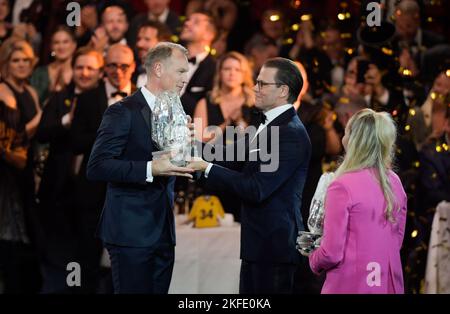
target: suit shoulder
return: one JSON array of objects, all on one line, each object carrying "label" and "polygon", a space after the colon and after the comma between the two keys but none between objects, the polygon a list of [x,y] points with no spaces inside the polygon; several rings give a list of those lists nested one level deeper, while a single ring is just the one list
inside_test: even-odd
[{"label": "suit shoulder", "polygon": [[307,132],[305,127],[296,114],[283,129],[285,132],[291,135],[302,136],[303,136],[308,133]]},{"label": "suit shoulder", "polygon": [[141,109],[143,104],[147,105],[145,99],[139,89],[132,94],[131,95],[124,98],[118,102],[117,103],[129,110],[133,111],[135,110],[139,110]]}]

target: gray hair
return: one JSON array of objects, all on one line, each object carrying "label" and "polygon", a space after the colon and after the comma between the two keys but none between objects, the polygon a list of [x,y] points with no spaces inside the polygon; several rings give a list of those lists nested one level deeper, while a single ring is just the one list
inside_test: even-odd
[{"label": "gray hair", "polygon": [[155,63],[164,61],[172,56],[173,50],[177,49],[183,54],[187,56],[189,51],[184,47],[182,45],[170,42],[159,42],[156,46],[149,50],[146,56],[144,65],[147,72],[148,73]]}]

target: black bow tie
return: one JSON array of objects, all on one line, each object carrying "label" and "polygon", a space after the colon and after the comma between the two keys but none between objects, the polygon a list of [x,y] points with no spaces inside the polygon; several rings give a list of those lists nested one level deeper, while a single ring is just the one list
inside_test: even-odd
[{"label": "black bow tie", "polygon": [[128,95],[127,93],[119,90],[116,91],[112,93],[111,93],[110,97],[115,98],[117,96],[121,96],[123,98],[127,97]]},{"label": "black bow tie", "polygon": [[255,125],[257,126],[261,124],[263,124],[267,121],[267,117],[264,113],[264,112],[260,110],[255,108],[252,112],[254,119]]},{"label": "black bow tie", "polygon": [[188,61],[188,62],[193,64],[194,66],[196,63],[196,57],[191,57],[193,58],[189,58]]}]

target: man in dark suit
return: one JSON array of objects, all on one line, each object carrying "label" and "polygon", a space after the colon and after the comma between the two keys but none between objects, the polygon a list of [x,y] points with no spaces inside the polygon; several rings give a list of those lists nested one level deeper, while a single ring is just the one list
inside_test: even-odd
[{"label": "man in dark suit", "polygon": [[148,78],[147,84],[134,94],[111,106],[105,111],[89,161],[87,171],[88,179],[108,182],[106,198],[97,234],[103,241],[110,255],[115,293],[168,293],[174,261],[174,248],[175,242],[174,219],[172,209],[174,202],[174,176],[182,176],[192,178],[191,169],[173,166],[167,157],[155,159],[151,156],[157,149],[151,138],[151,116],[157,95],[163,91],[169,90],[180,92],[186,82],[187,64],[187,49],[177,44],[162,42],[150,50],[145,61]]},{"label": "man in dark suit", "polygon": [[73,206],[73,179],[71,171],[71,164],[73,155],[70,134],[74,111],[79,95],[98,86],[99,79],[102,75],[104,63],[103,56],[97,51],[87,47],[83,47],[77,50],[73,58],[73,67],[74,71],[73,80],[64,90],[54,94],[43,110],[43,114],[35,137],[40,142],[49,144],[49,152],[42,175],[42,179],[37,196],[39,200],[39,210],[44,237],[42,248],[43,254],[41,262],[41,268],[43,276],[43,282],[42,293],[56,293],[67,292],[69,288],[66,283],[67,267],[68,263],[75,260],[75,238],[73,213],[80,211]]},{"label": "man in dark suit", "polygon": [[186,45],[189,52],[189,61],[188,82],[181,94],[181,99],[185,112],[192,117],[194,113],[196,105],[200,99],[205,98],[206,94],[212,89],[215,70],[215,60],[207,49],[210,47],[217,34],[217,29],[212,17],[205,12],[195,12],[190,15],[183,26],[180,38]]},{"label": "man in dark suit", "polygon": [[[231,192],[242,199],[241,238],[241,258],[240,293],[292,293],[295,270],[301,259],[296,249],[296,239],[299,231],[304,229],[300,209],[303,189],[311,153],[311,145],[307,133],[292,104],[296,101],[302,86],[302,78],[297,66],[292,61],[282,58],[275,58],[267,61],[262,68],[255,85],[256,101],[255,106],[264,112],[265,119],[261,120],[255,135],[250,134],[247,161],[241,163],[234,161],[217,162],[213,164],[202,160],[195,160],[187,166],[204,173],[205,183],[209,188]],[[262,151],[270,151],[270,160],[261,155]],[[257,153],[257,159],[253,154]]]},{"label": "man in dark suit", "polygon": [[71,130],[72,146],[75,157],[73,163],[73,171],[75,175],[75,195],[74,202],[77,209],[77,227],[79,228],[78,239],[83,282],[82,289],[88,293],[96,291],[100,275],[100,260],[103,248],[100,241],[93,237],[104,202],[106,188],[104,183],[88,181],[86,177],[87,162],[96,138],[96,134],[101,122],[103,114],[107,107],[134,92],[135,88],[130,81],[135,68],[133,52],[128,46],[121,44],[114,44],[108,49],[105,61],[105,70],[106,78],[99,83],[98,87],[80,95],[75,109]]}]

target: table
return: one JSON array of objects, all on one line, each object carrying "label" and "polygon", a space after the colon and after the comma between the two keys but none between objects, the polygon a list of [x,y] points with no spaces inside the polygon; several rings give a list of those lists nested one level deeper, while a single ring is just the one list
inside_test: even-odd
[{"label": "table", "polygon": [[239,257],[240,245],[240,224],[235,223],[231,226],[224,226],[212,228],[205,228],[201,229],[193,228],[189,225],[177,225],[176,232],[177,244],[175,248],[175,261],[171,284],[169,290],[169,294],[237,294],[239,289],[239,275],[241,262]]}]

